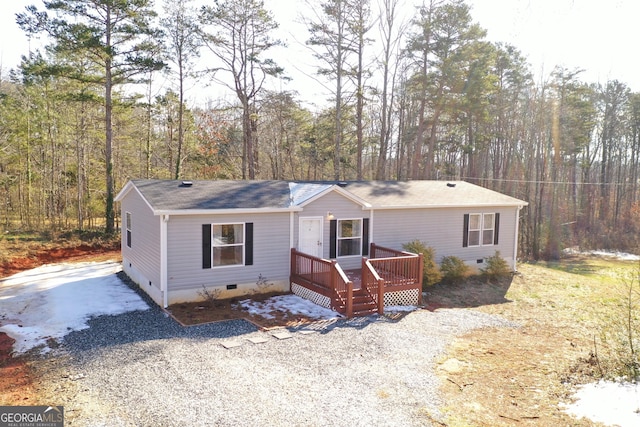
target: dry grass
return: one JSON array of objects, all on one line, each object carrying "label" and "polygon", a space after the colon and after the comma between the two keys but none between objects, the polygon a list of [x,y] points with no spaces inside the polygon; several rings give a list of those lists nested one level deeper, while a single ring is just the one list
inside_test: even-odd
[{"label": "dry grass", "polygon": [[433,306],[470,307],[488,313],[500,315],[521,325],[517,328],[493,328],[474,331],[456,340],[441,361],[439,372],[447,404],[444,409],[449,426],[573,425],[577,426],[596,425],[588,420],[575,420],[564,413],[559,406],[560,402],[566,402],[574,385],[592,381],[601,374],[599,360],[594,353],[594,338],[598,341],[606,320],[619,306],[621,296],[615,289],[619,282],[619,275],[634,268],[636,264],[608,259],[580,257],[576,256],[556,263],[522,264],[518,275],[509,281],[487,285],[472,282],[433,290],[429,300]]}]

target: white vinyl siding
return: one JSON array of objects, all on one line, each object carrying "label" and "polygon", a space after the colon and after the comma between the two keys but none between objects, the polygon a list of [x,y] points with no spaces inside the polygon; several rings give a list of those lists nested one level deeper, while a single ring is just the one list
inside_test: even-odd
[{"label": "white vinyl siding", "polygon": [[[304,211],[296,215],[296,219],[300,216],[319,216],[323,217],[323,243],[322,258],[326,259],[330,259],[330,221],[333,220],[360,218],[368,218],[369,212],[363,209],[361,205],[336,192],[329,192],[322,197],[303,207]],[[339,259],[340,265],[343,269],[355,269],[361,267],[361,257],[356,256]],[[296,222],[294,229],[296,234],[298,230],[298,223]],[[298,242],[298,236],[295,234],[294,242]],[[328,212],[332,212],[333,218],[328,217]]]},{"label": "white vinyl siding", "polygon": [[[222,215],[207,215],[171,216],[168,226],[168,283],[169,291],[178,290],[200,289],[204,285],[212,287],[246,283],[256,283],[260,274],[269,281],[288,280],[289,274],[290,239],[289,235],[290,229],[289,212],[281,213]],[[253,264],[235,268],[202,268],[202,224],[236,224],[253,222]]]},{"label": "white vinyl siding", "polygon": [[436,252],[437,263],[445,256],[456,256],[471,264],[476,264],[477,261],[494,255],[495,251],[500,251],[501,256],[509,263],[513,263],[515,229],[516,207],[489,207],[486,212],[478,212],[489,214],[500,213],[500,239],[497,245],[486,246],[462,247],[464,229],[462,219],[469,209],[461,208],[406,209],[380,210],[375,210],[372,222],[372,237],[371,241],[379,245],[401,250],[403,244],[417,239],[434,248]]},{"label": "white vinyl siding", "polygon": [[[154,288],[160,289],[160,216],[154,216],[148,206],[134,189],[128,193],[121,202],[121,208],[126,220],[127,213],[131,214],[130,229],[126,223],[122,230],[122,246],[123,262],[129,263],[134,268],[143,274]],[[130,230],[130,236],[131,248],[127,244],[127,235]],[[147,287],[149,283],[139,283]]]}]

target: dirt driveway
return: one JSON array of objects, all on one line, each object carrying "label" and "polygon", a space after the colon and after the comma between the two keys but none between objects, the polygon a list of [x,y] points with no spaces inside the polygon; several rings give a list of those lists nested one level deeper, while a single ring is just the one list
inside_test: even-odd
[{"label": "dirt driveway", "polygon": [[587,280],[582,283],[576,275],[522,263],[518,276],[497,284],[475,283],[470,282],[456,286],[438,286],[432,289],[428,298],[431,308],[448,308],[457,307],[500,316],[520,324],[519,328],[487,328],[474,330],[456,338],[447,349],[438,367],[444,403],[445,425],[450,426],[585,426],[600,425],[585,419],[577,420],[563,412],[561,402],[567,402],[574,385],[594,381],[593,335],[596,330],[591,318],[586,315],[584,295],[588,295],[593,284]]}]

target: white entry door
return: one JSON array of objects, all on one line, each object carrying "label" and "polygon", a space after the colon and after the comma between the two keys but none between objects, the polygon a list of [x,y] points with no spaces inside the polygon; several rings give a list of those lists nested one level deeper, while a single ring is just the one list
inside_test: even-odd
[{"label": "white entry door", "polygon": [[322,258],[323,254],[323,229],[322,231],[323,221],[322,217],[300,217],[299,234],[299,241],[298,243],[299,251],[317,257]]}]

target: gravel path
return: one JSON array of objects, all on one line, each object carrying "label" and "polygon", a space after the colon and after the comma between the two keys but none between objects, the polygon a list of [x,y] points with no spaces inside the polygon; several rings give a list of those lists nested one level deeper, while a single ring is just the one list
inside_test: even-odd
[{"label": "gravel path", "polygon": [[[181,327],[157,307],[149,310],[96,318],[90,321],[90,328],[68,334],[59,350],[34,364],[44,382],[39,385],[41,394],[64,406],[67,426],[428,426],[443,416],[439,413],[438,380],[434,371],[434,364],[452,338],[474,328],[493,326],[514,326],[502,319],[465,309],[441,309],[435,312],[419,310],[394,321],[378,316],[316,323],[297,330],[289,330],[291,338],[279,339],[245,321],[231,321],[193,327]],[[227,349],[222,344],[241,344]],[[249,339],[266,341],[255,344]]]}]

